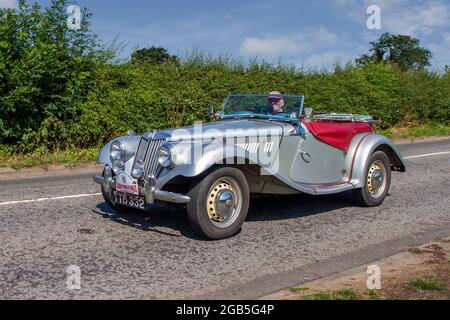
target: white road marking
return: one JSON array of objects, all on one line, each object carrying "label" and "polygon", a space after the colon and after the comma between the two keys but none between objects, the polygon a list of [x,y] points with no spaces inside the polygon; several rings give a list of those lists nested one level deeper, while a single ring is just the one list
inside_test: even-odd
[{"label": "white road marking", "polygon": [[38,202],[52,200],[68,199],[73,198],[78,198],[92,196],[97,196],[102,194],[100,193],[93,193],[91,194],[84,194],[72,195],[55,197],[43,198],[27,200],[11,201],[6,202],[2,202],[1,201],[0,206],[4,205],[8,205],[26,203]]},{"label": "white road marking", "polygon": [[424,157],[433,156],[437,155],[450,154],[450,151],[446,151],[442,152],[432,153],[419,155],[404,157],[404,159],[410,159]]}]

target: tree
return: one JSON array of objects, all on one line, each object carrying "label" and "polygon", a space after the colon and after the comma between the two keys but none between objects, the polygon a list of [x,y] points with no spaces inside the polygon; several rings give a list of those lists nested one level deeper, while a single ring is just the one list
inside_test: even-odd
[{"label": "tree", "polygon": [[37,3],[31,4],[24,0],[20,0],[17,9],[0,9],[0,144],[20,145],[22,150],[43,146],[58,149],[62,147],[69,127],[80,114],[80,105],[86,98],[95,81],[96,67],[100,61],[97,56],[95,36],[89,30],[89,15],[85,9],[80,29],[72,30],[67,27],[67,12],[68,0],[52,0],[50,7],[44,8]]},{"label": "tree", "polygon": [[157,64],[170,63],[178,63],[178,58],[174,55],[170,55],[165,48],[152,46],[153,47],[140,49],[133,52],[131,56],[131,62],[137,64],[145,64],[145,63],[153,65]]},{"label": "tree", "polygon": [[388,33],[384,33],[376,42],[370,42],[371,47],[369,54],[365,54],[356,60],[357,65],[366,65],[367,63],[374,62],[378,63],[383,61],[392,64],[397,65],[402,71],[413,70],[422,70],[430,65],[430,59],[433,57],[430,51],[420,46],[420,40],[407,35],[392,35]]}]

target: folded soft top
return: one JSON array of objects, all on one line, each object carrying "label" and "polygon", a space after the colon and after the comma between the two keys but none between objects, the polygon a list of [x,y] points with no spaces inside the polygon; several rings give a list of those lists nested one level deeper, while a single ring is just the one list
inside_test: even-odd
[{"label": "folded soft top", "polygon": [[355,122],[357,123],[349,122],[335,122],[305,121],[301,121],[315,137],[320,140],[334,147],[342,150],[347,151],[353,138],[356,134],[368,132],[373,132],[373,128],[370,124],[362,122],[363,123]]}]

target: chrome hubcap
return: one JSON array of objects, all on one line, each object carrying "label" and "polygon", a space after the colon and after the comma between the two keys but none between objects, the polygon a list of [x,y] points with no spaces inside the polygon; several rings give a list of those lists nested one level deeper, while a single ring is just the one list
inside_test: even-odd
[{"label": "chrome hubcap", "polygon": [[216,214],[220,217],[224,218],[225,219],[230,216],[234,209],[234,194],[230,191],[224,191],[222,190],[217,196],[215,205],[216,209]]},{"label": "chrome hubcap", "polygon": [[371,166],[368,172],[367,181],[367,185],[368,191],[371,196],[375,198],[380,196],[384,191],[386,185],[385,181],[386,171],[385,167],[382,162],[376,160]]},{"label": "chrome hubcap", "polygon": [[210,220],[216,226],[220,228],[225,228],[232,224],[236,219],[240,211],[242,205],[241,201],[242,197],[241,191],[238,185],[234,179],[230,177],[225,177],[216,181],[212,186],[208,194],[207,201],[207,209]]}]

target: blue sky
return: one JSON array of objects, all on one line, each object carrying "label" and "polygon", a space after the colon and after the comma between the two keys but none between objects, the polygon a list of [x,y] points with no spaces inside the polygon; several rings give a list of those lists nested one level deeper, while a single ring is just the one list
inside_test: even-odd
[{"label": "blue sky", "polygon": [[[337,61],[346,62],[368,51],[369,42],[378,38],[383,32],[387,32],[411,35],[420,38],[421,44],[433,52],[433,69],[440,69],[446,64],[450,64],[450,0],[419,1],[415,0],[322,0],[311,1],[293,0],[253,0],[201,1],[161,0],[147,1],[139,0],[117,1],[95,0],[78,0],[78,4],[89,8],[93,14],[92,21],[92,29],[104,43],[110,43],[116,38],[125,46],[121,56],[128,57],[133,47],[164,46],[173,54],[182,55],[194,48],[201,49],[214,54],[226,54],[231,56],[248,58],[256,56],[261,59],[290,63],[307,68],[327,68]],[[374,4],[381,8],[381,30],[370,30],[366,27],[367,7]],[[0,6],[14,6],[15,0],[0,0]],[[38,0],[40,4],[47,5],[49,0]]]}]

